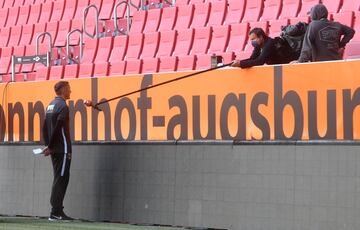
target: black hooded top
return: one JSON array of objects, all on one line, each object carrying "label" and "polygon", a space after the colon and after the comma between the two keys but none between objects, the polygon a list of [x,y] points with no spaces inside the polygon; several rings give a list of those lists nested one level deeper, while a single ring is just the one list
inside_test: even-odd
[{"label": "black hooded top", "polygon": [[[337,22],[332,22],[327,20],[328,14],[326,7],[322,4],[318,4],[311,9],[311,17],[312,21],[309,26],[306,32],[299,61],[299,62],[318,61],[323,61],[338,60],[342,59],[339,53],[339,48],[344,48],[347,43],[351,40],[355,33],[353,29],[347,26],[341,24]],[[341,39],[342,35],[344,37]]]}]

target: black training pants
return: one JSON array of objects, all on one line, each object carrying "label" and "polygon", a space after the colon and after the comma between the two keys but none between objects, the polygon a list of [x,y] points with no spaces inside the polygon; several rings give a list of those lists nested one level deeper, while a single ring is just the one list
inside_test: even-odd
[{"label": "black training pants", "polygon": [[51,153],[51,158],[53,167],[54,177],[51,194],[50,201],[52,208],[52,209],[51,213],[55,215],[59,215],[62,213],[63,209],[63,202],[64,198],[67,188],[69,180],[70,174],[70,168],[71,160],[68,154],[60,153],[53,153],[52,155]]}]

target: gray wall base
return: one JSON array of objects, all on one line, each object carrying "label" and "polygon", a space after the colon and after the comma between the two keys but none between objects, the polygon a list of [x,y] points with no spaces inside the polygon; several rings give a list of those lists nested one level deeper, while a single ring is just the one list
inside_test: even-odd
[{"label": "gray wall base", "polygon": [[[76,218],[168,225],[248,230],[360,230],[360,146],[354,145],[227,145],[194,145],[188,144],[174,145],[154,144],[120,145],[75,145],[71,169],[70,183],[65,200],[65,212]],[[48,216],[50,210],[49,197],[52,180],[52,170],[50,159],[42,156],[34,157],[30,151],[37,146],[24,146],[0,145],[0,214],[15,215]]]}]

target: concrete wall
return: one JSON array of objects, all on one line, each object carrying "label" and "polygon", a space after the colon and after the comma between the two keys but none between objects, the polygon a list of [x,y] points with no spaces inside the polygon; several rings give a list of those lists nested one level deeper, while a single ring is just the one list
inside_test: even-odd
[{"label": "concrete wall", "polygon": [[[65,210],[69,215],[79,218],[173,225],[248,230],[360,230],[360,145],[243,145],[185,144],[177,144],[143,144],[75,145],[68,193],[65,200]],[[20,146],[0,145],[0,214],[34,215],[45,216],[49,214],[49,198],[52,176],[51,164],[49,158],[32,156],[31,149],[37,146],[26,145]]]}]

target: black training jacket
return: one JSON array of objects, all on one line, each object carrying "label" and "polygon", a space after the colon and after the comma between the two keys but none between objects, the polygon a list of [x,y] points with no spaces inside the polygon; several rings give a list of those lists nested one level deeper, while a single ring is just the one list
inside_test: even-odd
[{"label": "black training jacket", "polygon": [[43,126],[43,135],[45,142],[49,149],[51,149],[55,153],[71,153],[72,149],[70,136],[69,119],[69,109],[64,99],[60,97],[56,97],[48,106],[46,110],[46,117]]}]

